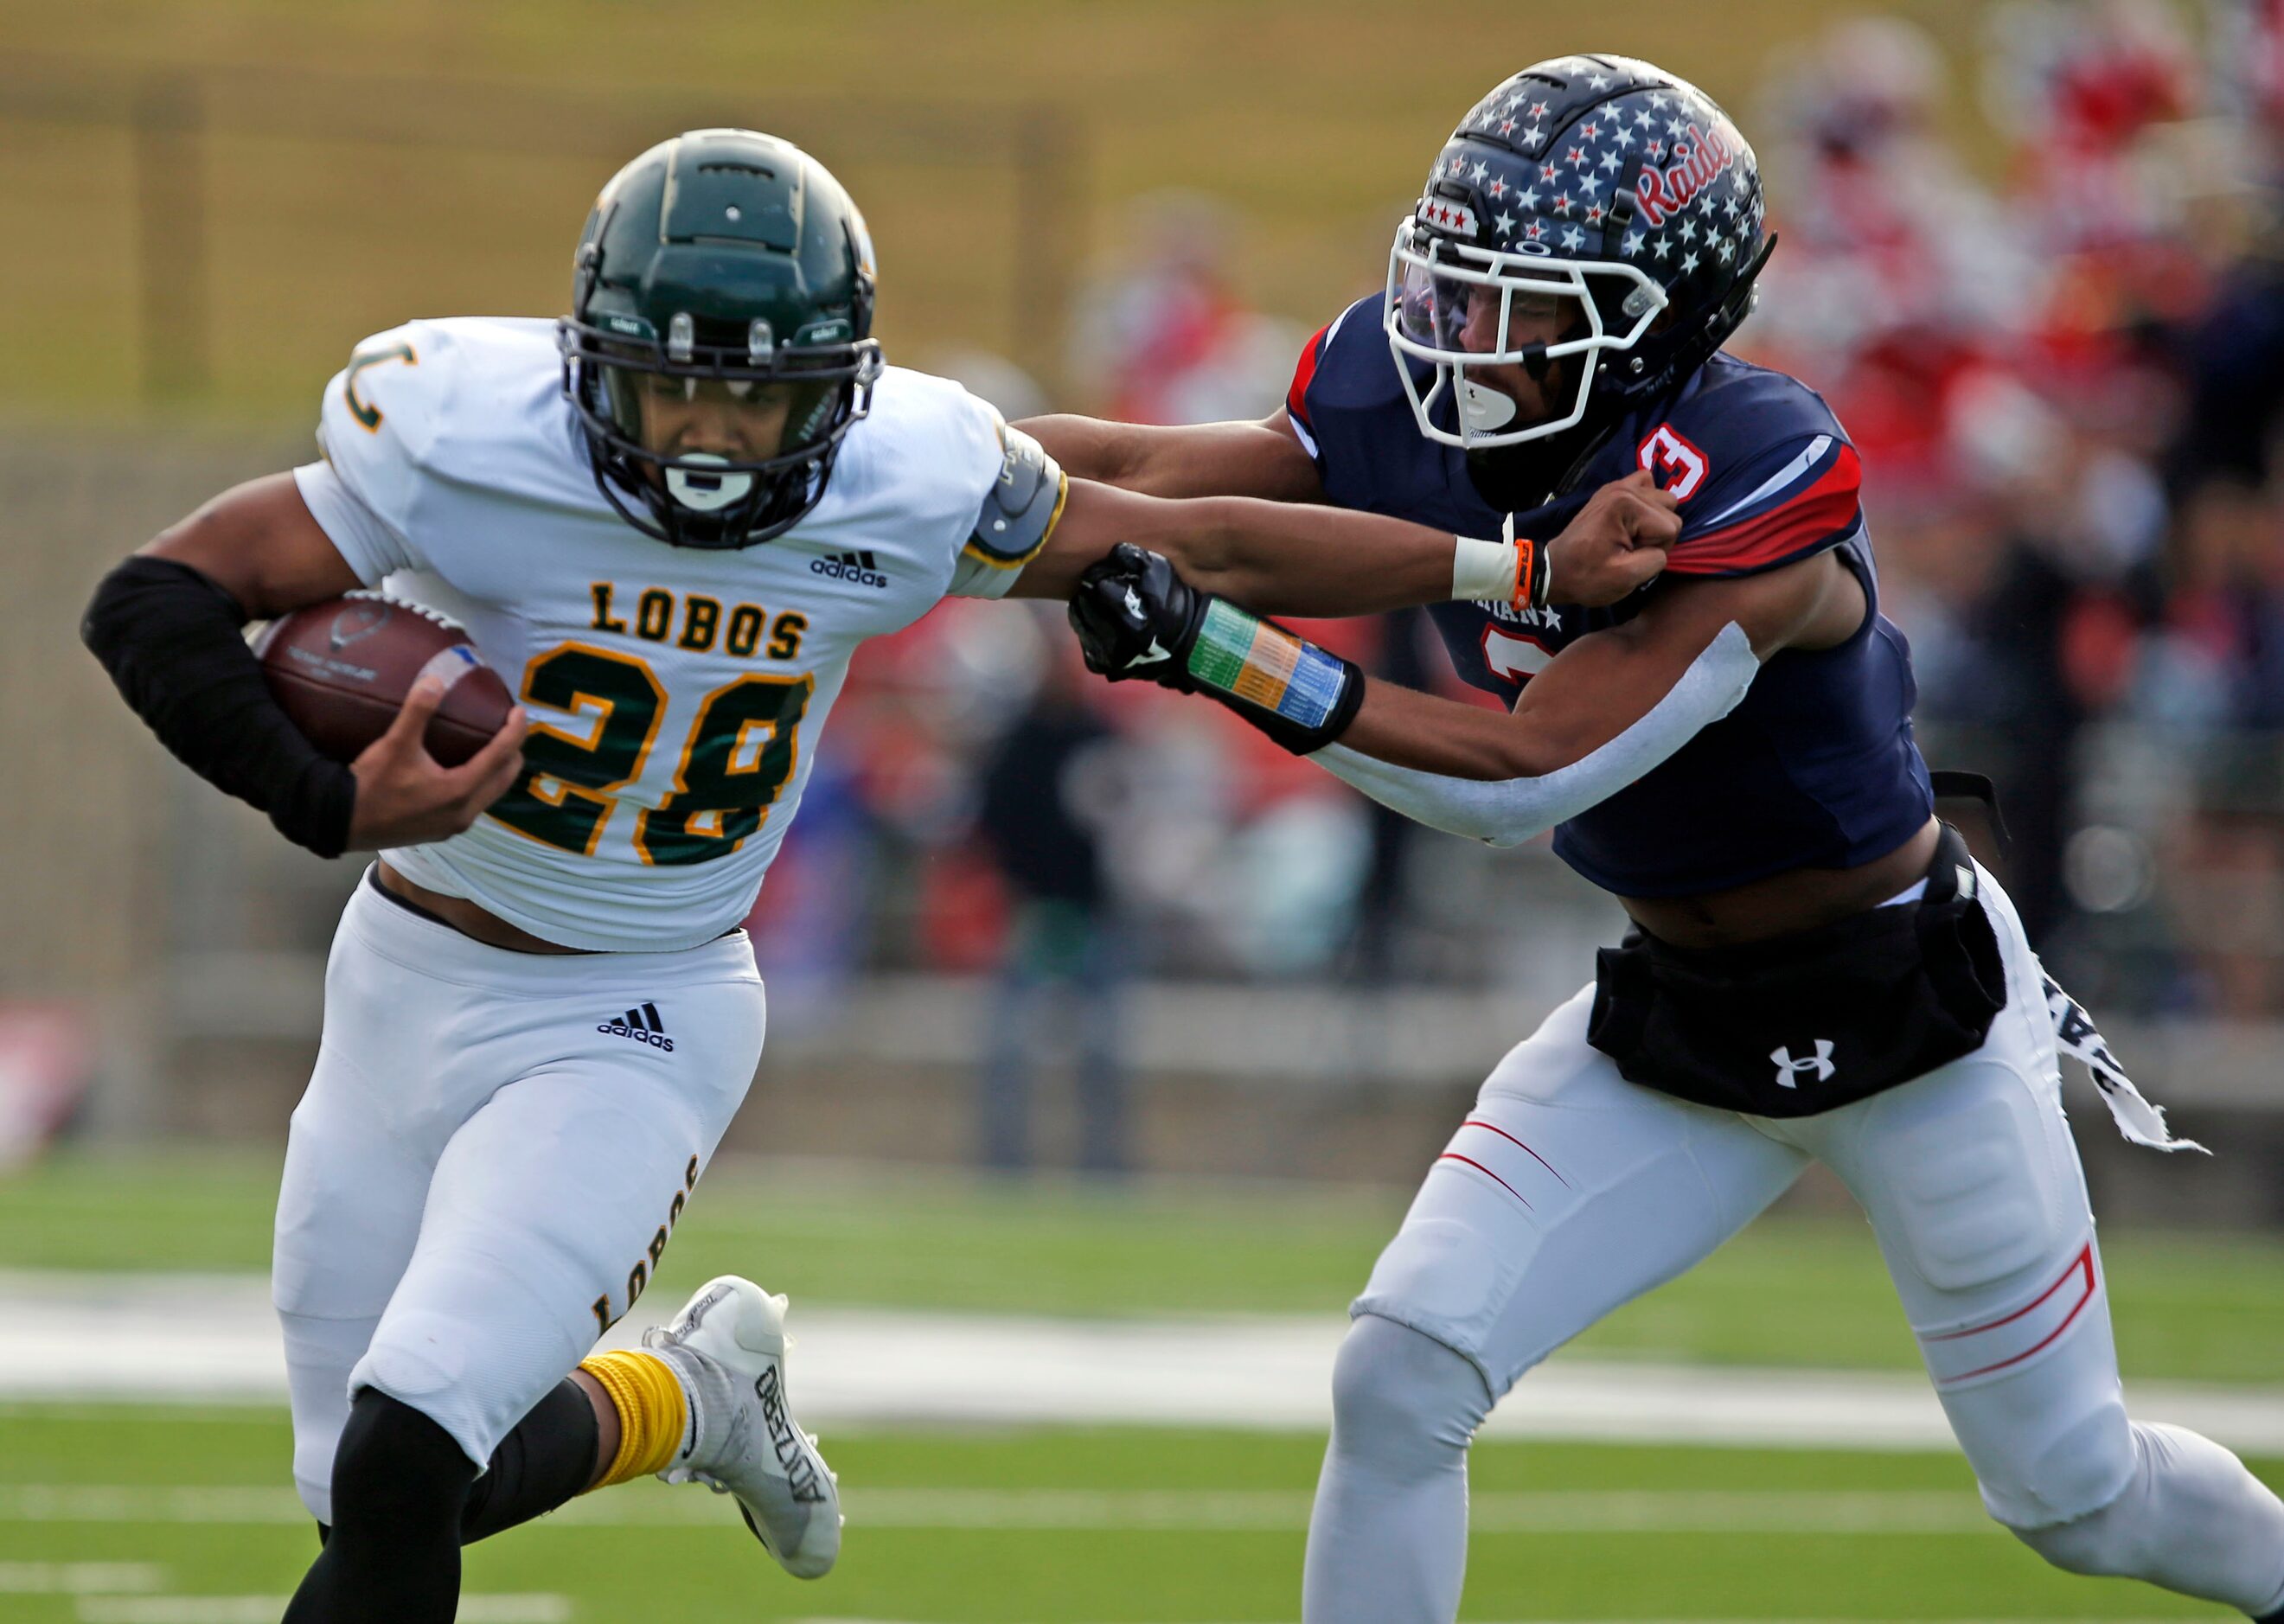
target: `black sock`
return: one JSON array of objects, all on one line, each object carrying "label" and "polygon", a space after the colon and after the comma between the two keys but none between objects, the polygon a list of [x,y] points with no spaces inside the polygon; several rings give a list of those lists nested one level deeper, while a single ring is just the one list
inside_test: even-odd
[{"label": "black sock", "polygon": [[453,1624],[459,1597],[461,1512],[477,1471],[458,1445],[432,1418],[370,1387],[356,1394],[334,1459],[331,1534],[286,1612],[286,1624]]},{"label": "black sock", "polygon": [[487,1469],[469,1490],[461,1518],[461,1543],[471,1543],[550,1511],[583,1492],[593,1477],[598,1433],[595,1415],[585,1390],[567,1378],[539,1401],[497,1448]]}]

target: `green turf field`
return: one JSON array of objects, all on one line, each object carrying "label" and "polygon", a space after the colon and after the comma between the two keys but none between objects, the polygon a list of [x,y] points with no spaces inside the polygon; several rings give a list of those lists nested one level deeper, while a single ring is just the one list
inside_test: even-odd
[{"label": "green turf field", "polygon": [[[742,1272],[806,1302],[857,1303],[990,1312],[1080,1315],[1336,1312],[1359,1287],[1404,1207],[1403,1191],[1159,1185],[1103,1192],[1059,1184],[1005,1190],[954,1175],[882,1170],[862,1175],[724,1161],[710,1172],[676,1235],[653,1292],[670,1302],[718,1272]],[[1866,1226],[1850,1219],[1764,1219],[1695,1271],[1598,1326],[1576,1346],[1598,1355],[1757,1364],[1916,1370],[1918,1361]],[[66,1155],[0,1184],[0,1269],[261,1270],[266,1267],[277,1158],[238,1151],[123,1160]],[[2284,1242],[2125,1231],[2103,1235],[2124,1370],[2142,1378],[2276,1381],[2284,1339]]]},{"label": "green turf field", "polygon": [[[842,1570],[817,1586],[784,1579],[712,1495],[644,1482],[608,1492],[469,1554],[469,1624],[652,1619],[1020,1624],[1293,1620],[1309,1494],[1322,1443],[1314,1437],[1147,1430],[940,1431],[826,1435],[852,1519]],[[1468,1620],[2044,1620],[2228,1616],[2135,1586],[2061,1576],[1982,1519],[1964,1465],[1949,1456],[1495,1442],[1478,1447]],[[723,1164],[686,1216],[655,1289],[671,1302],[711,1272],[735,1268],[817,1300],[1070,1314],[1335,1310],[1358,1280],[1401,1203],[1391,1194],[1151,1186],[1131,1192],[996,1190],[958,1179]],[[281,1414],[239,1408],[0,1405],[0,1620],[17,1624],[210,1624],[271,1618],[314,1548],[286,1479],[287,1433]],[[1795,1329],[1813,1306],[1823,1364],[1906,1365],[1912,1356],[1860,1225],[1774,1220],[1593,1334],[1595,1352],[1766,1362],[1801,1356]],[[254,1269],[262,1261],[273,1161],[240,1153],[123,1160],[70,1155],[0,1184],[0,1268]],[[2284,1254],[2273,1243],[2108,1237],[2128,1374],[2227,1380],[2273,1379],[2284,1320],[2272,1290]]]},{"label": "green turf field", "polygon": [[[1033,1624],[1294,1620],[1305,1511],[1320,1446],[1312,1439],[1194,1433],[1115,1431],[827,1437],[852,1519],[841,1569],[821,1583],[798,1584],[777,1572],[713,1495],[645,1482],[608,1492],[469,1552],[465,1619],[872,1620]],[[1500,1444],[1478,1448],[1467,1620],[2013,1620],[2225,1617],[2143,1587],[2063,1577],[1979,1519],[1965,1468],[1949,1458]],[[0,1581],[108,1586],[112,1594],[0,1596],[0,1617],[31,1624],[264,1617],[257,1602],[234,1613],[160,1598],[279,1596],[290,1590],[315,1546],[281,1478],[288,1440],[281,1420],[254,1412],[0,1411]]]}]

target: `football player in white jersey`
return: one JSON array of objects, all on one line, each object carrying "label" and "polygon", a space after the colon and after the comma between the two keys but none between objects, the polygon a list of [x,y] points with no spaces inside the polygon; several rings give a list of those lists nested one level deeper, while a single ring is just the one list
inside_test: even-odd
[{"label": "football player in white jersey", "polygon": [[[864,219],[834,178],[799,150],[753,131],[704,130],[645,152],[605,186],[580,243],[567,318],[416,321],[362,343],[324,394],[320,461],[225,492],[113,572],[90,605],[85,639],[168,748],[313,850],[381,854],[346,910],[329,963],[323,1044],[292,1129],[277,1222],[273,1288],[288,1350],[299,1491],[327,1536],[287,1618],[418,1624],[454,1614],[460,1547],[599,1487],[653,1472],[732,1493],[751,1531],[789,1572],[816,1577],[836,1559],[841,1521],[833,1478],[786,1404],[782,1300],[735,1277],[711,1282],[645,1349],[583,1356],[640,1294],[756,1066],[765,1006],[742,920],[792,816],[856,645],[908,625],[946,595],[1065,597],[1083,567],[1129,540],[1178,559],[1190,579],[1265,612],[1338,614],[1496,593],[1612,602],[1661,568],[1674,504],[1636,480],[1611,488],[1549,547],[1452,535],[1376,516],[1248,499],[1170,502],[1066,478],[1038,446],[952,382],[885,366],[872,336],[874,265]],[[425,680],[384,738],[347,766],[322,758],[271,699],[241,634],[246,622],[378,585],[460,622],[522,701],[501,733],[464,766],[441,768],[419,742],[441,691]],[[1248,698],[1319,726],[1334,689],[1263,648]]]}]

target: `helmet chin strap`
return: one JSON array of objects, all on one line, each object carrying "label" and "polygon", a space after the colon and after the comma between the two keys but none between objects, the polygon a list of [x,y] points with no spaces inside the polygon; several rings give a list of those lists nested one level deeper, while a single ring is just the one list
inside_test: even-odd
[{"label": "helmet chin strap", "polygon": [[1518,409],[1512,397],[1501,392],[1474,382],[1462,376],[1459,382],[1458,399],[1459,413],[1464,427],[1474,433],[1490,433],[1498,431],[1514,421]]},{"label": "helmet chin strap", "polygon": [[[730,507],[746,498],[754,488],[754,476],[747,473],[710,474],[684,466],[669,466],[662,471],[667,491],[679,505],[699,512],[710,513]],[[728,465],[728,458],[712,453],[689,452],[678,458],[680,465]]]}]

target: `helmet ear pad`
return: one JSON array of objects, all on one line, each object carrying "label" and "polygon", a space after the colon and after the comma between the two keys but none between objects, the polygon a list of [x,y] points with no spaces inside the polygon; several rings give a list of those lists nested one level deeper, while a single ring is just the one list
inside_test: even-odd
[{"label": "helmet ear pad", "polygon": [[1645,378],[1655,373],[1648,387],[1659,392],[1694,371],[1717,352],[1751,312],[1758,298],[1756,280],[1775,247],[1779,235],[1772,230],[1766,235],[1756,254],[1737,277],[1718,304],[1693,323],[1689,316],[1670,308],[1661,315],[1637,348]]}]

